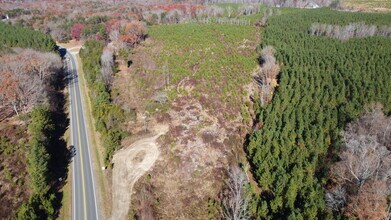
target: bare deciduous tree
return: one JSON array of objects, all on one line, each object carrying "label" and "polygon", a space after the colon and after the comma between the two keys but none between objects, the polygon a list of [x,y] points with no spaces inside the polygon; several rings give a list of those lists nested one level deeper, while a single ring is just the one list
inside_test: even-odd
[{"label": "bare deciduous tree", "polygon": [[346,192],[345,188],[341,187],[342,186],[337,186],[336,188],[331,191],[326,192],[325,198],[326,202],[326,205],[334,211],[338,211],[341,208],[345,206],[346,202]]},{"label": "bare deciduous tree", "polygon": [[214,17],[223,16],[224,14],[224,9],[216,6],[208,6],[204,8],[200,8],[200,9],[196,11],[196,16],[197,18]]},{"label": "bare deciduous tree", "polygon": [[309,30],[310,34],[318,36],[325,36],[339,39],[340,40],[348,40],[355,37],[360,38],[368,37],[373,36],[380,36],[391,37],[391,26],[386,26],[378,27],[374,25],[368,25],[364,23],[351,23],[347,25],[343,26],[334,25],[326,24],[314,23]]},{"label": "bare deciduous tree", "polygon": [[386,219],[387,215],[387,202],[386,195],[388,194],[387,189],[386,183],[383,181],[375,181],[371,180],[366,183],[361,187],[356,195],[351,196],[345,212],[347,216],[353,216],[359,219],[363,219],[382,220]]},{"label": "bare deciduous tree", "polygon": [[226,9],[227,15],[230,19],[232,16],[233,10],[231,6],[228,6]]},{"label": "bare deciduous tree", "polygon": [[[386,117],[379,106],[375,106],[373,110],[367,112],[359,119],[347,125],[344,132],[342,133],[345,146],[339,156],[340,160],[331,167],[330,174],[330,178],[334,185],[332,189],[326,191],[326,202],[328,207],[335,211],[342,209],[347,216],[354,216],[360,219],[387,219],[388,214],[386,197],[389,195],[391,188],[390,182],[391,170],[391,151],[385,146],[391,142],[391,138],[389,128],[391,117]],[[342,205],[346,202],[346,206]]]},{"label": "bare deciduous tree", "polygon": [[15,54],[4,56],[0,58],[0,90],[4,91],[2,97],[2,102],[7,103],[12,106],[16,114],[19,114],[19,111],[23,112],[27,112],[38,103],[44,102],[46,98],[46,92],[45,88],[46,84],[50,78],[49,76],[56,73],[62,66],[62,62],[58,55],[51,53],[44,53],[27,49],[14,49]]},{"label": "bare deciduous tree", "polygon": [[389,129],[391,122],[390,118],[386,118],[379,107],[374,110],[363,115],[362,118],[353,123],[348,124],[344,132],[342,133],[345,144],[345,150],[340,154],[341,161],[335,164],[339,171],[337,173],[342,179],[350,181],[355,180],[357,185],[361,187],[367,179],[371,178],[377,180],[387,179],[390,177],[391,159],[391,153],[384,144],[390,145],[391,137]]},{"label": "bare deciduous tree", "polygon": [[16,81],[10,72],[6,71],[2,70],[4,71],[0,71],[0,107],[7,105],[9,103],[11,104],[16,114],[19,115],[18,106],[17,107],[18,101],[17,91],[18,85],[18,81]]},{"label": "bare deciduous tree", "polygon": [[386,146],[391,151],[391,118],[386,116],[382,111],[383,107],[378,104],[373,105],[361,118],[356,121],[359,126],[355,126],[351,125],[347,126],[347,131],[348,129],[350,133],[354,133],[358,135],[369,135],[376,136],[377,140],[380,144]]},{"label": "bare deciduous tree", "polygon": [[375,136],[369,136],[371,135],[363,136],[364,135],[357,136],[353,134],[345,134],[344,136],[346,145],[346,149],[340,156],[341,162],[348,172],[346,173],[344,178],[349,179],[353,179],[356,181],[357,185],[361,187],[367,179],[374,177],[375,178],[382,178],[387,170],[388,164],[383,163],[389,160],[390,155],[390,151],[387,150],[385,146],[381,146],[377,141]]},{"label": "bare deciduous tree", "polygon": [[41,80],[43,80],[55,73],[62,68],[62,64],[61,59],[60,57],[54,54],[50,53],[37,53],[37,62],[35,66],[33,67],[38,71],[36,71],[38,74]]},{"label": "bare deciduous tree", "polygon": [[236,166],[231,168],[229,172],[229,178],[226,184],[226,189],[223,194],[223,212],[226,219],[233,220],[244,220],[249,218],[249,212],[248,207],[249,201],[249,197],[246,192],[246,187],[248,184],[245,173],[238,167]]},{"label": "bare deciduous tree", "polygon": [[118,41],[120,33],[119,34],[119,30],[115,30],[117,29],[113,30],[112,30],[109,35],[109,40],[110,38],[111,42],[115,42],[114,43]]},{"label": "bare deciduous tree", "polygon": [[114,55],[113,50],[109,48],[105,48],[101,56],[101,71],[106,87],[106,88],[110,89],[113,79],[113,73],[114,59]]},{"label": "bare deciduous tree", "polygon": [[244,5],[240,7],[239,8],[239,13],[242,15],[248,15],[255,14],[259,12],[259,6],[255,5]]},{"label": "bare deciduous tree", "polygon": [[274,89],[277,85],[277,77],[279,73],[280,69],[279,65],[276,62],[274,55],[275,49],[271,46],[266,46],[266,47],[262,49],[260,58],[261,66],[260,71],[255,78],[255,80],[261,91],[261,103],[262,105],[267,103],[271,100]]}]

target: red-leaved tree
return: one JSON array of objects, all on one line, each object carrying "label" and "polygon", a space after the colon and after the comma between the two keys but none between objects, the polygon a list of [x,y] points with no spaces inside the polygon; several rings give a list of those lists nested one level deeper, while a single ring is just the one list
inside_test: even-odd
[{"label": "red-leaved tree", "polygon": [[73,39],[80,40],[82,30],[84,29],[84,24],[77,23],[73,25],[71,29],[71,36]]},{"label": "red-leaved tree", "polygon": [[137,21],[131,21],[124,26],[121,34],[120,39],[129,46],[132,47],[141,41],[145,36],[146,28],[144,24],[144,23]]}]

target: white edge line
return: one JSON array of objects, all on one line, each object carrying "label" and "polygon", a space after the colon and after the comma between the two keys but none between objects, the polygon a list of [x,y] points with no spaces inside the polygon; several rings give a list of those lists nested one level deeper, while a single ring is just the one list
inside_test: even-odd
[{"label": "white edge line", "polygon": [[[81,77],[78,73],[78,79],[77,84],[79,88],[81,103],[83,118],[83,119],[85,126],[86,129],[85,130],[87,143],[87,147],[89,158],[90,168],[92,177],[93,191],[94,197],[95,209],[97,220],[99,219],[97,202],[97,198],[95,190],[95,180],[93,171],[92,166],[93,166],[92,164],[90,150],[89,138],[87,126],[86,122],[86,118],[84,113],[83,102],[83,96],[81,95],[80,84],[79,85],[80,80],[79,78]],[[76,71],[77,73],[77,70],[78,64],[76,59],[75,59]],[[72,55],[73,58],[76,58],[73,55]]]}]

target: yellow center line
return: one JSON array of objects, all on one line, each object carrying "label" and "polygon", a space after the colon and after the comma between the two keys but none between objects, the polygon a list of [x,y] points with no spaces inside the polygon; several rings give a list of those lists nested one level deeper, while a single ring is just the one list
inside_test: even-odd
[{"label": "yellow center line", "polygon": [[79,119],[77,111],[78,109],[76,97],[76,84],[74,84],[74,93],[75,99],[74,101],[76,109],[76,123],[78,131],[78,138],[80,154],[79,154],[81,162],[82,181],[83,196],[84,214],[84,219],[88,220],[87,215],[86,201],[85,188],[84,171],[82,151],[82,149],[80,135],[81,134],[80,132]]}]

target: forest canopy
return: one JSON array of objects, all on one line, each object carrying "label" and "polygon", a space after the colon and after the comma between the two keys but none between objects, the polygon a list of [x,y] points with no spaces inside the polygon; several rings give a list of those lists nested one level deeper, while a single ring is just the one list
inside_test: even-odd
[{"label": "forest canopy", "polygon": [[375,102],[383,103],[385,113],[391,110],[391,40],[385,37],[369,37],[344,41],[335,39],[312,36],[308,31],[313,23],[323,23],[337,25],[345,25],[356,22],[364,22],[368,24],[381,26],[390,24],[391,14],[369,14],[336,12],[328,9],[312,10],[299,10],[287,9],[282,15],[269,18],[267,26],[262,33],[261,49],[271,44],[275,49],[277,62],[282,65],[276,90],[272,102],[264,107],[259,107],[257,120],[261,128],[252,134],[247,147],[248,155],[253,166],[256,179],[262,190],[252,208],[258,217],[277,219],[287,218],[294,219],[314,219],[326,216],[332,217],[331,211],[325,207],[324,187],[328,179],[328,168],[340,146],[340,134],[346,123],[360,116],[365,105]]},{"label": "forest canopy", "polygon": [[14,47],[31,48],[37,50],[44,51],[48,52],[56,50],[56,44],[54,40],[50,36],[38,31],[23,27],[15,25],[11,25],[0,21],[0,51],[9,48]]}]

